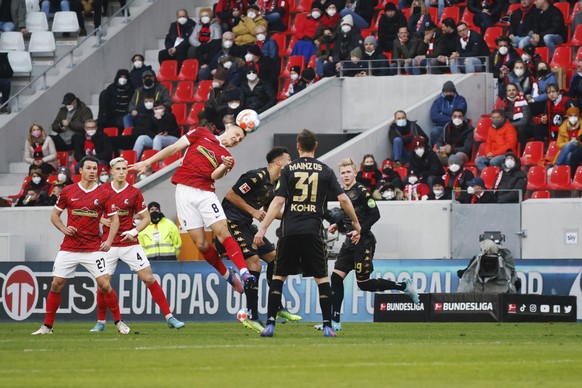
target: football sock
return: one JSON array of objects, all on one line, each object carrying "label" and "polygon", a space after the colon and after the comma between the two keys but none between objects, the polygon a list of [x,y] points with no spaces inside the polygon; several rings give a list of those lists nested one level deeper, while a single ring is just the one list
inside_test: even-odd
[{"label": "football sock", "polygon": [[319,299],[320,305],[322,312],[323,324],[324,328],[326,326],[331,327],[332,303],[332,292],[330,284],[325,282],[318,285],[319,293]]},{"label": "football sock", "polygon": [[230,259],[235,265],[239,270],[241,275],[248,271],[246,267],[246,263],[242,252],[237,242],[229,235],[222,243],[227,252]]},{"label": "football sock", "polygon": [[370,279],[363,281],[358,281],[357,283],[359,288],[364,291],[374,292],[387,290],[391,290],[396,289],[402,291],[406,288],[406,284],[402,282],[396,283],[390,280],[378,278],[376,279]]},{"label": "football sock", "polygon": [[202,254],[205,260],[217,270],[223,277],[228,278],[228,272],[218,253],[213,245],[209,245],[208,250]]},{"label": "football sock", "polygon": [[343,279],[341,276],[334,272],[331,277],[332,299],[332,319],[336,322],[340,322],[340,317],[341,307],[343,302],[344,296],[344,288]]},{"label": "football sock", "polygon": [[107,306],[111,312],[113,317],[114,322],[121,320],[121,316],[118,301],[117,295],[114,289],[112,287],[110,293],[103,293],[104,299]]},{"label": "football sock", "polygon": [[249,319],[253,320],[257,320],[259,318],[258,313],[258,283],[260,275],[260,272],[256,271],[248,271],[255,277],[257,281],[255,283],[253,287],[245,289],[246,301],[247,308],[249,312]]},{"label": "football sock", "polygon": [[55,318],[56,313],[60,305],[61,297],[61,293],[55,293],[50,290],[47,297],[46,306],[45,326],[52,328]]},{"label": "football sock", "polygon": [[104,298],[102,291],[98,287],[97,292],[97,305],[98,321],[105,322],[106,320],[107,305]]},{"label": "football sock", "polygon": [[[269,287],[270,287],[274,271],[275,261],[273,261],[269,263],[268,262],[267,267],[266,273],[267,279],[267,283]],[[278,310],[282,310],[284,308],[281,300],[280,306],[279,304]]]},{"label": "football sock", "polygon": [[274,278],[271,282],[270,290],[268,300],[268,315],[267,324],[276,324],[276,314],[278,310],[281,303],[283,281]]},{"label": "football sock", "polygon": [[161,287],[157,281],[154,281],[153,283],[147,286],[151,294],[153,299],[160,308],[165,317],[166,316],[171,313],[168,302],[164,293]]}]

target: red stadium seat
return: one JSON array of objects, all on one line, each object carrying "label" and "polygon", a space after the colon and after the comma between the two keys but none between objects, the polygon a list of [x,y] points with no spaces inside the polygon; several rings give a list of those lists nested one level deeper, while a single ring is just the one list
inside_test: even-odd
[{"label": "red stadium seat", "polygon": [[205,106],[203,103],[196,103],[191,105],[191,107],[185,124],[191,126],[197,126],[199,121],[198,116],[199,112],[203,111]]},{"label": "red stadium seat", "polygon": [[283,56],[290,56],[295,45],[298,39],[297,38],[295,35],[291,35],[290,41],[288,46],[283,54]]},{"label": "red stadium seat", "polygon": [[68,167],[69,163],[69,153],[66,151],[58,151],[57,154],[58,167]]},{"label": "red stadium seat", "polygon": [[528,170],[527,177],[527,190],[534,191],[547,190],[547,170],[545,166],[533,166]]},{"label": "red stadium seat", "polygon": [[317,55],[312,55],[310,58],[309,63],[308,61],[307,67],[309,67],[315,70],[316,66]]},{"label": "red stadium seat", "polygon": [[178,80],[177,60],[166,60],[161,63],[157,78],[158,81],[173,81]]},{"label": "red stadium seat", "polygon": [[554,166],[551,171],[549,175],[547,185],[548,189],[555,190],[572,190],[571,181],[571,170],[570,166],[566,165],[562,165],[560,166]]},{"label": "red stadium seat", "polygon": [[582,166],[579,166],[576,171],[575,174],[574,178],[572,181],[572,189],[581,191],[582,189]]},{"label": "red stadium seat", "polygon": [[285,80],[281,79],[279,79],[279,85],[283,84],[281,85],[279,89],[280,91],[277,95],[277,100],[280,101],[284,100],[288,97],[287,96],[286,94],[289,88],[291,82],[290,78],[286,78]]},{"label": "red stadium seat", "polygon": [[299,3],[295,9],[297,13],[304,12],[310,12],[313,1],[311,0],[300,0]]},{"label": "red stadium seat", "polygon": [[554,2],[554,6],[559,9],[562,13],[564,19],[564,23],[566,24],[570,24],[570,14],[571,16],[570,7],[570,3],[566,2]]},{"label": "red stadium seat", "polygon": [[31,176],[26,176],[24,179],[23,183],[19,192],[19,193],[13,195],[9,195],[8,198],[12,199],[16,199],[16,200],[25,194],[25,190],[28,184],[31,182],[32,178]]},{"label": "red stadium seat", "polygon": [[491,127],[491,118],[487,117],[481,117],[477,123],[474,133],[474,141],[477,142],[484,142],[487,140],[489,128]]},{"label": "red stadium seat", "polygon": [[582,25],[577,25],[573,35],[571,39],[567,42],[564,44],[571,46],[581,46],[582,44]]},{"label": "red stadium seat", "polygon": [[487,189],[491,190],[493,187],[497,178],[497,176],[500,170],[500,168],[496,166],[486,166],[481,172],[480,176],[483,180]]},{"label": "red stadium seat", "polygon": [[378,32],[379,22],[384,15],[385,13],[386,12],[382,9],[378,14],[377,17],[374,18],[373,17],[371,30],[376,32],[377,30]]},{"label": "red stadium seat", "polygon": [[[176,103],[171,106],[172,112],[176,118],[178,126],[179,125],[185,125],[187,124],[186,119],[187,121],[186,112],[186,104],[184,103]],[[188,81],[182,81],[185,82],[190,82]]]},{"label": "red stadium seat", "polygon": [[170,96],[173,95],[173,82],[169,81],[161,81],[160,84],[162,84],[167,89]]},{"label": "red stadium seat", "polygon": [[552,141],[548,146],[548,148],[546,152],[545,157],[546,164],[553,164],[556,158],[556,157],[560,150],[559,149],[556,141]]},{"label": "red stadium seat", "polygon": [[431,7],[427,8],[428,13],[432,21],[436,24],[438,20],[438,8],[434,7]]},{"label": "red stadium seat", "polygon": [[574,20],[575,15],[581,10],[582,4],[579,0],[575,4],[573,9],[569,17],[569,24],[572,24]]},{"label": "red stadium seat", "polygon": [[[306,19],[309,14],[310,13],[298,13],[295,17],[293,24],[290,28],[290,32],[294,37],[297,32],[297,27],[302,27],[305,22]],[[303,37],[298,37],[296,38],[300,39]],[[310,4],[309,7],[310,9]]]},{"label": "red stadium seat", "polygon": [[470,29],[474,29],[475,28],[474,19],[474,14],[471,12],[470,12],[468,8],[466,8],[463,13],[463,15],[461,19],[461,22],[464,22]]},{"label": "red stadium seat", "polygon": [[491,27],[487,28],[484,35],[484,39],[491,52],[493,52],[496,48],[496,40],[498,37],[503,35],[503,28],[501,27]]},{"label": "red stadium seat", "polygon": [[123,150],[120,155],[122,157],[128,162],[129,165],[134,164],[137,162],[137,158],[136,151],[132,150]]},{"label": "red stadium seat", "polygon": [[544,156],[544,143],[541,141],[533,141],[527,143],[523,152],[521,159],[522,166],[529,166],[538,165],[540,161]]},{"label": "red stadium seat", "polygon": [[401,179],[405,179],[407,175],[408,172],[406,167],[397,167],[399,168],[395,168],[394,171],[398,172],[401,177]]},{"label": "red stadium seat", "polygon": [[291,67],[295,66],[299,66],[300,68],[300,72],[302,72],[304,68],[305,61],[303,56],[301,55],[290,56],[284,70],[280,74],[279,78],[289,77],[290,75],[290,71]]},{"label": "red stadium seat", "polygon": [[172,97],[172,101],[175,103],[186,103],[194,101],[194,93],[193,95],[194,87],[194,81],[180,81],[177,86],[175,93]]},{"label": "red stadium seat", "polygon": [[271,39],[276,42],[280,52],[286,48],[286,35],[283,33],[276,33],[271,35]]},{"label": "red stadium seat", "polygon": [[46,180],[47,180],[48,183],[52,185],[56,182],[57,182],[58,176],[56,175],[52,175],[48,176]]},{"label": "red stadium seat", "polygon": [[438,24],[439,27],[442,26],[442,22],[446,19],[448,18],[452,18],[455,22],[455,24],[458,24],[460,20],[460,8],[456,7],[445,7],[442,14]]},{"label": "red stadium seat", "polygon": [[206,102],[208,99],[210,92],[212,88],[212,80],[203,80],[198,83],[198,85],[193,101],[196,102]]},{"label": "red stadium seat", "polygon": [[551,194],[550,191],[546,190],[541,190],[537,191],[534,191],[532,194],[530,198],[533,199],[547,199],[551,198]]},{"label": "red stadium seat", "polygon": [[515,4],[510,4],[507,11],[507,15],[510,15],[522,6],[521,5],[519,2]]},{"label": "red stadium seat", "polygon": [[547,63],[550,61],[550,52],[548,47],[536,47],[535,52],[535,54],[541,55],[540,56],[542,60],[543,61]]},{"label": "red stadium seat", "polygon": [[117,137],[119,131],[117,127],[107,127],[103,129],[103,131],[107,136],[112,137]]},{"label": "red stadium seat", "polygon": [[465,164],[464,168],[467,170],[471,171],[476,178],[479,175],[476,166],[466,166]]},{"label": "red stadium seat", "polygon": [[122,133],[122,136],[132,136],[133,131],[133,127],[127,127],[126,129],[125,127]]},{"label": "red stadium seat", "polygon": [[184,60],[182,66],[178,75],[178,80],[185,81],[183,80],[196,81],[198,75],[199,65],[198,61],[195,59],[188,59]]},{"label": "red stadium seat", "polygon": [[[143,152],[140,160],[143,161],[144,161],[150,158],[158,152],[157,150],[147,149],[149,150],[144,150]],[[153,164],[152,165],[152,171],[157,171],[161,168],[160,167],[159,163],[155,163]]]},{"label": "red stadium seat", "polygon": [[572,59],[572,48],[567,46],[560,46],[555,49],[550,65],[552,67],[565,67],[563,68],[571,67]]}]

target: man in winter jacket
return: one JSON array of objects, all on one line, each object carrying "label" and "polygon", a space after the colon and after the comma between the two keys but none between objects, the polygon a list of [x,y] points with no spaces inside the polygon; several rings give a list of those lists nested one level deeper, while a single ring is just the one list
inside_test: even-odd
[{"label": "man in winter jacket", "polygon": [[464,97],[457,93],[454,83],[451,81],[446,81],[443,86],[441,95],[433,102],[430,112],[431,119],[435,125],[431,130],[431,145],[437,144],[438,140],[442,137],[443,132],[443,128],[447,123],[451,121],[453,110],[460,109],[464,115],[467,111],[467,103]]}]

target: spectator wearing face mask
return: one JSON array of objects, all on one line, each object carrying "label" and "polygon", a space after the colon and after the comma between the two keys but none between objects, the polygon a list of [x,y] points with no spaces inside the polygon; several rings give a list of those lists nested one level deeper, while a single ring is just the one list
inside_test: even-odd
[{"label": "spectator wearing face mask", "polygon": [[57,178],[56,183],[55,181],[54,185],[59,185],[66,186],[74,183],[71,178],[71,174],[70,171],[71,170],[66,167],[63,166],[58,168],[56,172]]},{"label": "spectator wearing face mask", "polygon": [[181,9],[176,12],[177,20],[171,23],[168,33],[166,35],[164,44],[166,48],[158,52],[158,60],[160,64],[167,60],[176,60],[179,72],[183,61],[187,56],[188,50],[190,46],[189,39],[194,29],[196,23],[191,19],[190,19],[186,10]]},{"label": "spectator wearing face mask", "polygon": [[[297,93],[301,91],[314,84],[316,75],[314,70],[310,67],[306,67],[297,78],[297,82],[294,83],[293,88],[293,92],[289,96]],[[296,70],[298,70],[298,66],[297,68]]]},{"label": "spectator wearing face mask", "polygon": [[56,149],[52,138],[47,135],[42,126],[36,124],[32,124],[28,132],[24,149],[24,161],[30,165],[40,167],[44,175],[48,175],[54,172],[57,166]]},{"label": "spectator wearing face mask", "polygon": [[213,76],[212,88],[209,97],[205,105],[205,111],[207,119],[213,123],[218,129],[220,133],[224,129],[223,122],[223,118],[228,112],[228,104],[231,91],[235,91],[237,88],[228,81],[228,71],[220,66]]},{"label": "spectator wearing face mask", "polygon": [[258,45],[255,44],[247,46],[247,52],[244,57],[247,66],[255,66],[258,71],[258,77],[265,82],[270,85],[273,90],[277,90],[279,73],[280,73],[280,68],[272,58],[263,55]]},{"label": "spectator wearing face mask", "polygon": [[409,169],[403,193],[403,199],[406,201],[423,201],[428,200],[428,196],[430,192],[430,188],[422,179],[421,175],[414,170],[413,169]]},{"label": "spectator wearing face mask", "polygon": [[328,62],[333,60],[332,54],[332,50],[334,46],[335,36],[335,29],[327,27],[322,30],[322,33],[320,37],[314,41],[316,45],[317,49],[316,56],[316,73],[321,77],[324,72],[324,68]]},{"label": "spectator wearing face mask", "polygon": [[413,152],[408,169],[416,172],[416,176],[419,178],[431,188],[433,181],[436,177],[440,177],[444,174],[443,167],[438,157],[434,151],[428,147],[424,137],[418,136],[412,141],[413,148]]},{"label": "spectator wearing face mask", "polygon": [[532,118],[530,108],[525,98],[524,93],[520,92],[517,85],[513,83],[509,83],[506,87],[506,95],[504,99],[498,99],[494,108],[504,111],[505,118],[517,129],[518,141],[522,150],[524,150],[528,139],[532,136],[533,133],[531,123]]},{"label": "spectator wearing face mask", "polygon": [[433,184],[431,190],[431,191],[428,195],[428,200],[451,200],[451,196],[450,192],[446,191],[444,187],[444,183],[442,178],[438,177],[433,180]]},{"label": "spectator wearing face mask", "polygon": [[231,29],[235,36],[235,43],[239,46],[254,44],[256,43],[256,25],[262,25],[268,28],[268,23],[264,16],[260,14],[260,8],[255,4],[249,5],[246,16],[242,16],[238,24]]},{"label": "spectator wearing face mask", "polygon": [[101,185],[106,183],[110,181],[110,173],[108,165],[104,164],[99,164],[98,169],[99,174],[98,179],[98,185]]},{"label": "spectator wearing face mask", "polygon": [[66,93],[62,101],[62,106],[59,110],[52,124],[52,129],[57,135],[50,135],[54,142],[57,151],[69,151],[73,149],[72,139],[74,134],[84,134],[84,124],[86,120],[93,118],[92,110],[72,93]]},{"label": "spectator wearing face mask", "polygon": [[221,44],[216,47],[202,58],[198,57],[199,63],[199,67],[198,80],[211,80],[213,74],[219,66],[222,66],[230,72],[236,58],[243,58],[245,51],[234,43],[235,38],[233,32],[227,31],[222,34]]},{"label": "spectator wearing face mask", "polygon": [[448,159],[451,155],[456,155],[462,159],[464,163],[471,161],[474,139],[474,129],[465,118],[464,114],[462,109],[454,109],[451,116],[451,120],[445,124],[442,134],[438,139],[436,143],[437,150],[437,154],[443,165],[447,165]]},{"label": "spectator wearing face mask", "polygon": [[148,260],[176,260],[180,253],[182,242],[178,227],[170,220],[165,217],[158,202],[150,202],[148,205],[148,210],[150,213],[150,224],[138,234],[138,239],[146,254]]},{"label": "spectator wearing face mask", "polygon": [[363,48],[363,39],[358,28],[354,26],[353,18],[349,13],[341,19],[339,32],[336,35],[331,58],[328,58],[328,62],[323,66],[324,76],[336,76],[339,72],[341,65],[341,61],[350,60],[351,58],[351,52],[357,47]]},{"label": "spectator wearing face mask", "polygon": [[566,110],[567,120],[564,120],[559,129],[557,140],[557,144],[560,151],[556,158],[555,165],[569,165],[571,160],[571,155],[578,148],[578,139],[582,134],[582,129],[580,123],[580,109],[575,106],[571,106]]},{"label": "spectator wearing face mask", "polygon": [[134,54],[131,59],[132,64],[132,68],[130,72],[130,79],[131,83],[135,89],[139,88],[143,86],[143,73],[147,70],[152,70],[152,66],[144,64],[144,56],[140,54]]},{"label": "spectator wearing face mask", "polygon": [[356,181],[366,187],[371,194],[376,187],[379,181],[382,177],[382,172],[378,169],[378,165],[373,155],[371,154],[365,154],[360,166],[360,170],[356,176]]},{"label": "spectator wearing face mask", "polygon": [[310,13],[306,18],[302,19],[295,23],[295,31],[294,36],[297,40],[293,48],[291,55],[302,55],[306,64],[309,60],[316,52],[316,45],[315,41],[322,16],[325,12],[322,4],[316,1],[314,2]]},{"label": "spectator wearing face mask", "polygon": [[301,71],[299,66],[292,66],[290,70],[290,81],[289,86],[285,94],[287,98],[296,93],[295,88],[298,84],[300,79],[300,71]]},{"label": "spectator wearing face mask", "polygon": [[391,183],[387,182],[379,190],[380,200],[389,201],[400,201],[404,199],[404,194],[402,190],[396,187]]},{"label": "spectator wearing face mask", "polygon": [[101,92],[99,98],[99,112],[97,122],[100,129],[108,127],[116,127],[120,130],[123,130],[123,117],[129,113],[129,103],[135,89],[129,79],[130,75],[129,71],[125,69],[119,69],[116,74],[113,83]]},{"label": "spectator wearing face mask", "polygon": [[257,68],[253,65],[251,65],[246,67],[245,71],[247,80],[240,86],[241,98],[241,104],[244,109],[252,109],[260,114],[275,105],[276,99],[274,90],[270,84],[258,77]]},{"label": "spectator wearing face mask", "polygon": [[503,110],[492,110],[491,117],[492,121],[487,133],[487,139],[485,143],[485,155],[476,158],[475,163],[480,173],[486,166],[494,166],[501,167],[505,158],[505,154],[509,149],[516,154],[517,146],[517,131],[504,116]]},{"label": "spectator wearing face mask", "polygon": [[266,26],[258,25],[256,28],[257,39],[256,43],[259,47],[263,56],[271,58],[276,63],[280,63],[279,52],[279,48],[277,42],[271,38],[271,36],[267,32]]},{"label": "spectator wearing face mask", "polygon": [[77,134],[73,136],[73,152],[75,160],[78,162],[75,166],[75,171],[79,173],[79,163],[85,156],[94,156],[103,164],[108,164],[112,158],[113,150],[109,137],[101,131],[98,131],[97,121],[90,119],[85,122],[83,135]]},{"label": "spectator wearing face mask", "polygon": [[322,29],[327,28],[334,30],[338,23],[341,18],[340,14],[337,9],[337,5],[331,1],[326,3],[322,4],[325,8],[325,12],[319,20],[320,26],[317,33],[316,32],[316,37],[321,37]]},{"label": "spectator wearing face mask", "polygon": [[486,190],[485,184],[482,178],[478,177],[471,180],[468,184],[467,193],[468,195],[465,203],[475,204],[479,204],[496,203],[496,199],[494,194],[492,191]]},{"label": "spectator wearing face mask", "polygon": [[146,95],[153,96],[154,101],[157,100],[161,100],[166,107],[171,107],[172,103],[171,97],[168,90],[165,86],[158,82],[154,72],[150,70],[145,70],[142,75],[143,83],[143,87],[136,89],[131,98],[128,108],[130,113],[123,117],[124,128],[134,127],[139,119],[146,111],[144,100]]},{"label": "spectator wearing face mask", "polygon": [[48,195],[49,189],[50,191],[50,186],[41,172],[40,168],[37,167],[30,170],[29,176],[32,178],[26,186],[25,191],[26,192],[31,189],[38,190],[38,192],[45,196]]},{"label": "spectator wearing face mask", "polygon": [[501,36],[496,39],[496,48],[490,56],[490,67],[492,70],[494,78],[503,79],[510,71],[515,60],[520,59],[519,53],[511,46],[510,39],[506,36]]},{"label": "spectator wearing face mask", "polygon": [[201,63],[206,63],[210,60],[209,56],[213,53],[220,49],[221,44],[222,32],[220,24],[213,16],[212,8],[207,7],[200,8],[198,21],[195,24],[193,31],[188,40],[190,46],[187,53],[187,58],[197,59]]},{"label": "spectator wearing face mask", "polygon": [[518,88],[518,91],[525,95],[532,94],[532,86],[534,82],[534,77],[531,76],[526,64],[520,59],[514,61],[512,70],[503,78],[500,77],[498,81],[498,96],[502,101],[506,96],[507,90],[507,86],[511,83],[515,84]]},{"label": "spectator wearing face mask", "polygon": [[432,104],[430,112],[431,119],[435,125],[431,130],[431,144],[435,145],[442,136],[444,126],[452,120],[452,114],[455,109],[461,110],[462,114],[465,115],[467,111],[467,104],[466,99],[457,92],[454,83],[451,81],[446,81],[443,85],[441,93]]},{"label": "spectator wearing face mask", "polygon": [[522,200],[526,191],[527,183],[527,177],[525,172],[521,170],[521,160],[512,152],[507,152],[501,169],[496,178],[493,188],[495,190],[496,200],[497,203],[519,203],[520,197]]},{"label": "spectator wearing face mask", "polygon": [[385,13],[380,16],[378,24],[378,41],[381,50],[385,52],[391,52],[393,48],[393,45],[398,36],[399,29],[403,27],[407,27],[407,22],[406,18],[402,12],[398,10],[395,4],[391,2],[387,2],[384,8]]},{"label": "spectator wearing face mask", "polygon": [[140,160],[142,154],[145,147],[150,147],[154,150],[159,151],[175,143],[180,138],[180,131],[175,117],[170,108],[166,108],[161,100],[156,100],[153,104],[153,110],[148,114],[143,116],[134,130],[136,136],[138,136],[135,142],[133,149],[136,153],[137,160]]},{"label": "spectator wearing face mask", "polygon": [[393,157],[395,168],[401,167],[410,161],[414,150],[413,139],[419,136],[423,137],[428,144],[428,138],[420,126],[414,121],[407,120],[406,112],[399,110],[394,113],[394,120],[389,128],[389,140],[392,146]]},{"label": "spectator wearing face mask", "polygon": [[374,199],[379,200],[385,199],[383,193],[387,192],[386,191],[386,186],[389,185],[394,189],[401,191],[404,186],[400,174],[394,170],[394,162],[390,159],[385,159],[382,164],[382,173],[381,177],[378,181],[377,185],[372,194],[373,194]]},{"label": "spectator wearing face mask", "polygon": [[457,155],[450,155],[448,162],[448,167],[443,178],[443,186],[449,198],[452,198],[464,204],[467,200],[467,195],[466,191],[468,187],[468,183],[474,178],[474,174],[469,170],[464,168],[464,162],[462,158]]},{"label": "spectator wearing face mask", "polygon": [[219,0],[216,4],[216,14],[221,26],[223,32],[231,31],[234,26],[238,24],[242,16],[246,14],[248,6],[247,0]]}]

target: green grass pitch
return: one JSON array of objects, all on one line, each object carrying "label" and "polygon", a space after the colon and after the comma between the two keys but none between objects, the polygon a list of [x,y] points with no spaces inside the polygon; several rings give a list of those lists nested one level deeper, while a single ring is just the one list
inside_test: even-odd
[{"label": "green grass pitch", "polygon": [[277,324],[275,338],[263,338],[238,323],[188,323],[183,330],[169,330],[164,323],[128,322],[133,332],[126,336],[118,334],[112,323],[108,323],[106,331],[101,333],[89,333],[93,323],[65,323],[57,321],[54,335],[30,336],[40,325],[36,323],[0,323],[0,387],[252,387],[256,386],[327,387],[582,387],[582,325],[574,323],[541,324],[537,323],[345,323],[337,338],[325,338],[309,323]]}]

